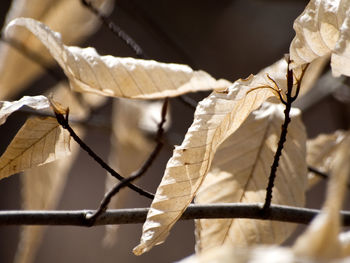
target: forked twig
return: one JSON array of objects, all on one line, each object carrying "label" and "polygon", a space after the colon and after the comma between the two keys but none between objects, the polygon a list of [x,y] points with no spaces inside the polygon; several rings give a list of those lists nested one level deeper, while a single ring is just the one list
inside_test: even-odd
[{"label": "forked twig", "polygon": [[[293,103],[296,99],[299,93],[302,78],[307,68],[307,65],[303,70],[300,79],[297,79],[297,83],[295,95],[292,94],[294,85],[294,77],[293,70],[289,68],[291,61],[288,56],[287,75],[287,91],[285,97],[281,94],[279,94],[281,101],[285,106],[284,114],[285,116],[284,123],[282,124],[280,137],[272,166],[271,167],[268,184],[266,191],[265,203],[262,209],[263,213],[267,213],[271,204],[273,188],[280,157],[281,157],[284,144],[286,140],[287,134],[288,126],[291,120],[290,115],[290,111]],[[272,82],[276,83],[275,81]]]},{"label": "forked twig", "polygon": [[[69,124],[68,118],[69,114],[68,110],[63,111],[57,107],[57,106],[51,99],[51,105],[54,110],[55,115],[58,122],[63,128],[67,130],[72,138],[78,143],[80,147],[84,150],[98,163],[99,163],[101,167],[108,171],[111,175],[121,181],[125,179],[125,178],[118,173],[113,169],[105,162],[87,145],[86,145],[74,131]],[[155,198],[153,194],[140,188],[139,187],[134,185],[129,182],[126,182],[125,185],[136,192],[143,196],[147,197],[147,198],[151,199]],[[63,114],[65,111],[65,117]]]},{"label": "forked twig", "polygon": [[163,126],[166,121],[166,117],[168,102],[167,97],[164,101],[161,112],[161,120],[158,125],[158,128],[155,140],[156,140],[157,144],[148,158],[143,164],[140,169],[132,173],[130,177],[124,179],[120,182],[115,185],[104,197],[100,204],[99,208],[92,214],[87,214],[86,218],[90,221],[91,225],[93,225],[97,218],[105,212],[110,202],[112,197],[116,195],[120,190],[128,185],[128,184],[144,175],[155,159],[158,155],[163,145],[162,136],[164,132]]}]

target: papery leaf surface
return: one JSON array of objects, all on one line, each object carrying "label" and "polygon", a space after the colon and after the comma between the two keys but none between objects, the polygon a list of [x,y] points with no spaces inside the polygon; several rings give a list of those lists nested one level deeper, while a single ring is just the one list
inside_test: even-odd
[{"label": "papery leaf surface", "polygon": [[[183,212],[193,199],[209,170],[216,151],[219,145],[237,130],[251,112],[256,109],[264,102],[268,99],[276,97],[276,92],[272,88],[276,83],[283,92],[286,88],[286,80],[287,64],[286,60],[282,59],[271,66],[263,70],[256,76],[251,75],[248,79],[238,80],[225,89],[215,91],[205,99],[198,104],[195,114],[193,123],[189,129],[181,146],[176,146],[172,158],[168,161],[165,173],[159,186],[143,227],[143,232],[140,244],[134,249],[134,253],[138,255],[150,250],[154,245],[162,243],[168,235],[171,228],[180,217]],[[267,76],[267,75],[276,82],[274,84]],[[297,71],[295,77],[298,77]]]},{"label": "papery leaf surface", "polygon": [[335,76],[343,75],[350,76],[350,47],[349,43],[350,39],[350,1],[311,0],[301,15],[294,21],[294,28],[296,35],[291,44],[290,49],[290,55],[295,66],[299,66],[305,63],[309,63],[318,58],[330,55],[332,71]]},{"label": "papery leaf surface", "polygon": [[60,126],[55,118],[49,117],[42,118],[40,117],[35,117],[27,120],[18,132],[5,151],[0,158],[0,179],[4,178],[29,168],[51,162],[70,154],[70,134]]},{"label": "papery leaf surface", "polygon": [[[284,105],[278,104],[264,103],[261,108],[251,113],[239,129],[224,141],[217,150],[212,165],[212,169],[205,178],[195,198],[195,203],[201,204],[222,203],[264,203],[270,170],[277,147],[281,131],[281,126],[284,121]],[[240,246],[248,246],[259,244],[277,244],[283,242],[295,230],[296,225],[282,222],[245,219],[197,219],[196,224],[196,251],[201,252],[219,246],[228,244],[233,247]],[[288,128],[287,137],[277,171],[273,195],[272,203],[300,207],[304,205],[307,168],[305,159],[306,151],[306,131],[300,117],[300,111],[293,107],[290,115],[292,120]]]},{"label": "papery leaf surface", "polygon": [[153,99],[178,96],[185,93],[216,89],[229,82],[223,80],[217,81],[204,71],[193,71],[189,66],[178,64],[170,64],[162,63],[151,60],[146,60],[130,58],[121,58],[110,56],[100,56],[94,48],[87,48],[71,47],[64,45],[58,33],[54,32],[45,25],[35,20],[27,18],[20,18],[12,21],[7,27],[5,32],[9,33],[12,28],[23,27],[32,32],[47,48],[54,58],[62,68],[69,79],[70,83],[72,89],[81,92],[88,92],[106,96],[142,99]]},{"label": "papery leaf surface", "polygon": [[50,104],[47,98],[47,97],[40,95],[36,96],[25,96],[20,99],[21,100],[15,101],[0,101],[0,125],[4,124],[6,121],[7,117],[21,108],[21,107],[26,106],[30,107],[36,110],[46,110],[50,108]]}]

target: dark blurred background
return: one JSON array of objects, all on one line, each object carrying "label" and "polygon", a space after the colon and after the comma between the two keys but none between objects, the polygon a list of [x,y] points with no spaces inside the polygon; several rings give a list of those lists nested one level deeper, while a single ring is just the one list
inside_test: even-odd
[{"label": "dark blurred background", "polygon": [[[308,1],[223,0],[219,1],[199,0],[186,1],[134,0],[117,0],[111,19],[136,40],[144,50],[148,57],[163,62],[174,62],[188,64],[195,69],[203,69],[216,78],[224,78],[232,81],[258,71],[276,61],[288,52],[290,42],[294,36],[293,21],[303,10]],[[189,255],[194,252],[193,222],[177,222],[166,242],[142,256],[137,257],[132,254],[132,248],[138,243],[141,232],[141,224],[121,226],[117,244],[110,248],[104,248],[101,243],[104,231],[103,227],[84,228],[76,227],[49,227],[35,262],[171,262]],[[76,163],[72,169],[58,209],[95,209],[103,196],[105,172],[85,154],[81,152]],[[349,125],[349,104],[340,101],[330,94],[305,111],[303,115],[309,136],[313,137],[322,132],[330,132],[340,128],[347,129]],[[184,134],[192,121],[193,111],[175,99],[171,99],[172,121],[171,133],[176,135],[169,138],[157,162],[139,183],[153,192],[160,181],[166,162],[171,155],[173,144],[180,144]],[[136,55],[121,40],[116,37],[105,27],[101,27],[99,31],[80,46],[84,47],[91,46],[96,48],[99,53],[125,57]],[[20,209],[20,193],[19,174],[0,181],[0,209]],[[0,262],[12,262],[18,241],[19,227],[0,227]],[[108,156],[110,142],[108,138],[109,130],[89,129],[87,143],[106,160]],[[9,118],[7,123],[0,128],[0,152],[4,150],[25,118],[17,112]],[[45,88],[55,84],[56,80],[48,75],[37,80],[22,94],[31,95],[41,94]],[[320,207],[324,197],[324,182],[308,193],[308,207]],[[149,205],[149,201],[132,193],[124,207],[144,207]],[[2,24],[11,1],[0,1],[0,25]],[[97,112],[108,118],[111,111],[110,101]],[[207,94],[190,94],[197,102]]]}]

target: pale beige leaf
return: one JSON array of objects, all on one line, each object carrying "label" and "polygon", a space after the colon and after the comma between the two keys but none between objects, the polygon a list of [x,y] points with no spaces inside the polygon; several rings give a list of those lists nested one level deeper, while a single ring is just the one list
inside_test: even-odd
[{"label": "pale beige leaf", "polygon": [[331,55],[331,63],[333,74],[336,76],[342,75],[350,76],[350,48],[349,44],[350,38],[350,1],[311,0],[301,15],[294,21],[294,28],[296,32],[296,36],[293,40],[290,47],[290,55],[296,66],[300,66],[302,64],[311,62],[319,57]]},{"label": "pale beige leaf", "polygon": [[[200,204],[221,203],[264,203],[270,170],[277,147],[281,131],[281,126],[284,121],[284,105],[278,104],[264,103],[260,109],[252,112],[240,128],[223,142],[216,152],[212,165],[213,169],[207,175],[197,194],[195,202]],[[296,225],[282,222],[244,219],[202,219],[196,221],[196,251],[201,252],[216,246],[227,244],[233,247],[240,246],[248,246],[256,244],[275,244],[283,242],[292,232]],[[307,168],[305,159],[306,151],[306,131],[300,117],[300,110],[292,108],[291,115],[292,120],[288,128],[288,132],[282,155],[279,162],[273,194],[272,203],[300,207],[304,205],[304,197],[306,182]]]},{"label": "pale beige leaf", "polygon": [[162,243],[168,235],[171,228],[175,223],[192,200],[210,168],[212,160],[218,146],[240,127],[243,122],[252,111],[256,109],[265,101],[269,98],[275,97],[275,91],[265,86],[273,86],[272,81],[268,80],[266,73],[284,90],[286,86],[286,72],[287,64],[285,60],[281,60],[271,66],[265,69],[256,76],[251,76],[244,80],[238,80],[225,90],[215,91],[205,99],[198,104],[195,114],[193,124],[189,129],[181,146],[176,146],[172,157],[168,162],[163,178],[157,190],[155,198],[148,213],[146,222],[144,224],[140,245],[134,249],[134,253],[138,255],[151,249],[154,245]]},{"label": "pale beige leaf", "polygon": [[10,101],[0,101],[0,125],[4,124],[6,121],[7,117],[24,106],[27,106],[32,108],[36,110],[45,110],[50,108],[50,104],[48,100],[45,96],[40,95],[38,96],[25,96],[20,99],[21,100],[9,102]]},{"label": "pale beige leaf", "polygon": [[314,259],[327,260],[350,255],[342,255],[342,245],[338,237],[340,230],[340,216],[339,212],[342,206],[347,187],[347,179],[350,172],[350,152],[348,147],[350,142],[350,138],[348,136],[340,147],[340,149],[335,157],[332,167],[332,175],[328,185],[326,200],[321,213],[312,222],[303,235],[298,238],[293,248],[293,250],[297,256]]},{"label": "pale beige leaf", "polygon": [[[20,177],[22,182],[22,209],[27,210],[51,210],[56,208],[62,194],[70,169],[76,158],[79,151],[79,144],[72,144],[72,154],[67,158],[63,158],[56,161],[32,168],[24,172],[22,176]],[[35,262],[35,256],[43,237],[46,227],[44,226],[25,226],[21,228],[20,239],[16,253],[14,263],[26,263]],[[75,126],[75,130],[81,138],[83,135],[82,129],[77,129]]]},{"label": "pale beige leaf", "polygon": [[[312,167],[317,169],[320,171],[328,174],[331,170],[331,167],[336,157],[339,153],[340,147],[346,140],[345,139],[349,137],[350,133],[343,131],[339,130],[331,134],[322,134],[313,139],[307,141],[307,164]],[[313,173],[309,173],[309,187],[311,187],[318,182],[321,178]],[[350,145],[347,146],[350,148]]]},{"label": "pale beige leaf", "polygon": [[28,119],[18,132],[10,144],[0,158],[0,179],[4,178],[29,168],[51,162],[70,154],[70,137],[68,132],[66,131],[58,124],[56,119],[51,117],[41,118],[36,117],[34,118]]},{"label": "pale beige leaf", "polygon": [[160,63],[155,61],[129,58],[121,58],[110,56],[102,56],[98,55],[95,49],[91,48],[82,49],[77,47],[70,47],[63,44],[58,33],[51,31],[48,27],[41,23],[32,19],[26,18],[20,18],[12,21],[7,27],[5,33],[9,33],[13,28],[20,27],[26,28],[30,31],[47,47],[51,54],[63,69],[70,81],[72,89],[81,92],[88,92],[106,96],[132,98],[145,99],[151,99],[177,96],[188,92],[192,92],[215,89],[227,84],[226,80],[217,81],[208,74],[202,71],[194,71],[189,67],[185,65]]},{"label": "pale beige leaf", "polygon": [[[58,1],[52,0],[14,0],[7,16],[5,24],[18,17],[30,17],[43,22],[55,30],[60,32],[64,41],[68,44],[75,44],[82,40],[95,31],[99,23],[97,17],[89,10],[83,6],[80,0],[62,0]],[[41,66],[31,60],[6,43],[0,43],[0,98],[4,99],[14,95],[25,87],[27,83],[34,80],[37,76],[43,72]],[[54,61],[49,53],[39,41],[27,31],[20,28],[15,28],[7,38],[8,41],[13,42],[20,43],[21,48],[37,54],[49,65]],[[104,13],[109,13],[112,9],[113,0],[92,0],[90,2]],[[17,74],[19,70],[22,74]]]}]

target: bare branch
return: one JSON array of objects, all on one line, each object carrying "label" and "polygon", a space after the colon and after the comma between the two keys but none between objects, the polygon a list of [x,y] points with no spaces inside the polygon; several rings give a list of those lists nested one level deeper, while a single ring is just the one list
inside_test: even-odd
[{"label": "bare branch", "polygon": [[[228,204],[222,204],[198,205],[190,205],[182,215],[181,220],[220,218],[243,218],[267,220],[272,220],[284,222],[289,222],[303,224],[308,224],[321,210],[277,205],[271,205],[266,216],[261,213],[262,204],[244,204],[240,203]],[[85,217],[89,214],[93,213],[93,210],[57,211],[34,211],[36,210],[16,211],[0,211],[0,226],[11,225],[56,225],[91,226],[90,221]],[[129,224],[144,223],[149,208],[133,208],[129,209],[107,210],[95,221],[94,225],[121,224]],[[350,226],[350,212],[346,211],[342,211],[343,221],[343,226]]]},{"label": "bare branch", "polygon": [[92,225],[96,220],[107,208],[113,196],[115,196],[122,188],[126,187],[130,183],[144,175],[153,163],[156,158],[160,152],[163,145],[162,136],[164,132],[164,128],[163,127],[166,121],[166,117],[168,102],[168,98],[165,98],[161,111],[161,120],[158,125],[158,128],[155,140],[157,143],[155,147],[151,153],[148,158],[138,170],[132,173],[130,177],[124,179],[119,183],[117,184],[106,194],[101,202],[100,206],[92,215],[88,215],[88,219],[90,219]]},{"label": "bare branch", "polygon": [[[80,147],[84,150],[103,168],[111,174],[111,175],[119,180],[124,180],[125,178],[118,173],[113,169],[96,154],[89,146],[84,143],[81,139],[74,131],[69,124],[68,119],[68,111],[65,117],[59,110],[57,110],[54,106],[54,111],[58,122],[61,126],[69,132],[71,137],[78,143]],[[147,198],[151,199],[155,198],[153,194],[147,191],[146,191],[139,187],[134,185],[129,182],[127,182],[127,186],[131,189],[143,196],[147,197]]]}]

